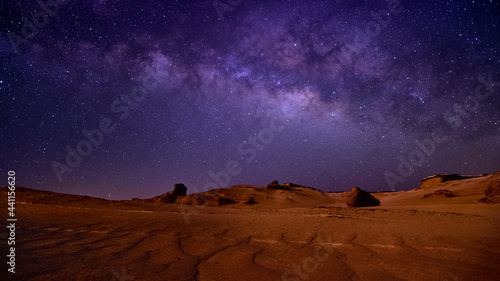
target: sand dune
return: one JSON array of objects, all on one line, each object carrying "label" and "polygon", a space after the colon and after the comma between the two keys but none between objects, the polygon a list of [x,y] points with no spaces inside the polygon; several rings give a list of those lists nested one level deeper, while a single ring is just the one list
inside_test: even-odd
[{"label": "sand dune", "polygon": [[[197,205],[194,198],[201,194],[182,196],[173,204],[148,203],[145,198],[132,201],[116,201],[53,193],[20,188],[18,194],[18,257],[16,278],[11,280],[298,280],[496,280],[500,272],[500,204],[484,203],[486,189],[500,179],[500,173],[482,176],[444,181],[435,179],[424,181],[422,187],[407,191],[372,193],[381,203],[379,207],[347,208],[345,203],[346,193],[328,193],[296,185],[288,190],[249,186],[239,186],[206,192],[208,205]],[[453,193],[453,198],[440,194],[425,197],[439,190],[447,190]],[[234,201],[229,204],[220,204],[217,196]],[[5,189],[1,189],[2,200],[5,200]],[[251,196],[255,204],[246,204]]]}]

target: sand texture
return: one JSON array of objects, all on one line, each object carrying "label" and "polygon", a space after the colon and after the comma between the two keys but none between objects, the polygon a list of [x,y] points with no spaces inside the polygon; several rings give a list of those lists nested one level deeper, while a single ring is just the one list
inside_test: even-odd
[{"label": "sand texture", "polygon": [[[305,187],[275,189],[251,186],[239,186],[179,197],[175,203],[166,204],[140,199],[132,201],[115,201],[17,188],[17,226],[16,275],[10,273],[7,280],[211,280],[312,280],[498,280],[500,273],[500,205],[486,200],[485,190],[500,179],[498,174],[444,181],[434,178],[423,181],[421,187],[408,191],[371,193],[380,201],[380,206],[355,208],[345,206],[347,193],[328,193]],[[2,188],[2,202],[5,203],[6,189]],[[2,253],[6,252],[6,243],[2,243]],[[6,265],[2,262],[2,270],[6,273]]]}]

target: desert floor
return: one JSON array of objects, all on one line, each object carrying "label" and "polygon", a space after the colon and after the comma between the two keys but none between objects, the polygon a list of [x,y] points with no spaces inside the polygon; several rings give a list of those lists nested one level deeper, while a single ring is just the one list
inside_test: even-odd
[{"label": "desert floor", "polygon": [[206,207],[202,209],[190,207],[194,212],[187,217],[175,206],[159,209],[145,210],[35,205],[24,205],[19,219],[17,280],[71,280],[164,280],[495,280],[500,274],[500,249],[498,208],[486,206],[465,213],[459,211],[432,211],[428,205],[422,211],[417,208],[369,208],[349,209],[341,207],[330,207],[291,209],[267,209]]},{"label": "desert floor", "polygon": [[81,204],[77,206],[18,203],[17,251],[16,274],[8,274],[9,280],[259,280],[500,280],[500,209],[498,205],[476,202],[481,195],[474,192],[453,198],[430,198],[424,201],[421,195],[429,191],[414,190],[394,193],[374,193],[382,202],[380,207],[346,208],[341,193],[330,195],[339,202],[324,206],[293,208],[262,208],[240,204],[217,207],[198,207],[194,206],[123,204],[103,206]]}]

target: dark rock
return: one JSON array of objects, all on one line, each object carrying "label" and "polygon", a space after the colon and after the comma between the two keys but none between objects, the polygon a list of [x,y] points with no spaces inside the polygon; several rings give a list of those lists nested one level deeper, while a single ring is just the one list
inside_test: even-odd
[{"label": "dark rock", "polygon": [[178,183],[174,185],[174,189],[171,191],[163,195],[153,198],[154,202],[165,203],[174,203],[178,200],[177,199],[181,197],[186,196],[187,188],[184,184],[180,183]]},{"label": "dark rock", "polygon": [[246,204],[252,204],[250,205],[256,204],[254,197],[250,197],[246,202],[243,203]]},{"label": "dark rock", "polygon": [[237,203],[235,201],[229,198],[225,198],[220,196],[218,196],[218,204],[219,206],[224,205]]},{"label": "dark rock", "polygon": [[477,176],[464,176],[457,174],[438,174],[425,178],[420,181],[420,185],[417,189],[435,188],[446,182],[450,181],[466,179],[473,178]]},{"label": "dark rock", "polygon": [[293,183],[285,183],[284,186],[287,186],[292,188],[295,187],[303,187],[303,186]]},{"label": "dark rock", "polygon": [[174,190],[172,192],[173,195],[178,197],[181,196],[186,196],[187,191],[187,187],[183,184],[182,183],[178,183],[174,185]]},{"label": "dark rock", "polygon": [[290,186],[288,185],[280,185],[278,181],[276,180],[275,180],[269,184],[268,185],[266,189],[267,190],[291,190]]},{"label": "dark rock", "polygon": [[278,189],[280,185],[279,186],[279,182],[276,180],[273,181],[269,184],[267,185],[267,189]]},{"label": "dark rock", "polygon": [[356,207],[380,206],[380,201],[368,192],[361,189],[357,187],[353,187],[347,196],[346,201],[347,206]]}]

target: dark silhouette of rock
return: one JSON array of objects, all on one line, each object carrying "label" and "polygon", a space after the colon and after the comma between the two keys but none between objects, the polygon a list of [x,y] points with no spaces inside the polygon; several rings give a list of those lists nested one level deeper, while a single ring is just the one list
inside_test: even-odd
[{"label": "dark silhouette of rock", "polygon": [[267,190],[291,190],[290,186],[288,185],[280,185],[278,181],[276,180],[275,180],[269,184],[268,185],[266,189]]},{"label": "dark silhouette of rock", "polygon": [[256,204],[254,197],[250,197],[246,202],[243,203],[245,204],[249,204],[251,205]]},{"label": "dark silhouette of rock", "polygon": [[181,196],[185,196],[187,192],[187,188],[184,184],[180,183],[178,183],[174,185],[174,190],[172,192],[173,195],[178,197]]},{"label": "dark silhouette of rock", "polygon": [[449,198],[454,197],[454,196],[453,192],[444,189],[440,189],[433,193],[426,194],[422,197],[425,198],[427,198],[433,196],[445,196]]},{"label": "dark silhouette of rock", "polygon": [[184,184],[180,183],[178,183],[174,185],[174,189],[171,191],[165,194],[152,198],[152,201],[156,203],[175,203],[177,199],[181,197],[186,196],[187,188]]},{"label": "dark silhouette of rock", "polygon": [[297,184],[289,182],[288,183],[284,183],[284,184],[280,186],[288,187],[291,191],[292,190],[295,188],[302,188],[315,190],[322,191],[315,188],[307,186]]},{"label": "dark silhouette of rock", "polygon": [[494,180],[496,181],[492,181],[488,187],[485,192],[486,197],[485,201],[489,203],[500,203],[500,180]]},{"label": "dark silhouette of rock", "polygon": [[380,201],[368,192],[360,189],[359,187],[353,187],[349,193],[347,195],[346,202],[347,206],[356,207],[380,206]]},{"label": "dark silhouette of rock", "polygon": [[425,178],[420,181],[420,185],[417,189],[433,188],[439,186],[439,185],[448,181],[467,179],[477,177],[475,176],[464,176],[457,174],[438,174]]},{"label": "dark silhouette of rock", "polygon": [[220,196],[218,196],[218,204],[219,206],[224,205],[237,203],[235,201],[229,198],[225,198]]},{"label": "dark silhouette of rock", "polygon": [[273,181],[269,184],[267,185],[267,189],[278,189],[279,187],[279,182],[276,180]]}]

